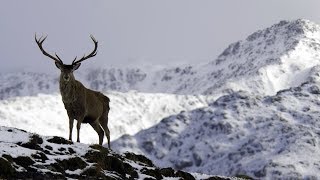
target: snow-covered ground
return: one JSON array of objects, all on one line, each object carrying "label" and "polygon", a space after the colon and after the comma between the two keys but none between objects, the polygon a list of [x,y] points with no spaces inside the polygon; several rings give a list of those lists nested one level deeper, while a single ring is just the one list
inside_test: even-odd
[{"label": "snow-covered ground", "polygon": [[[114,140],[124,134],[128,134],[132,135],[157,123],[162,119],[172,114],[176,114],[181,111],[190,110],[197,108],[206,106],[212,101],[213,97],[198,95],[197,96],[185,95],[154,94],[140,93],[133,91],[127,93],[113,92],[107,92],[105,93],[111,100],[110,104],[111,108],[109,115],[109,128],[111,132],[111,140]],[[27,96],[11,98],[6,100],[0,100],[0,113],[1,125],[6,126],[19,128],[44,135],[58,135],[67,138],[69,131],[67,114],[59,94],[40,94],[36,96]],[[98,143],[98,135],[89,124],[83,124],[81,128],[80,141],[87,143]],[[76,128],[73,129],[74,141],[76,138]]]}]

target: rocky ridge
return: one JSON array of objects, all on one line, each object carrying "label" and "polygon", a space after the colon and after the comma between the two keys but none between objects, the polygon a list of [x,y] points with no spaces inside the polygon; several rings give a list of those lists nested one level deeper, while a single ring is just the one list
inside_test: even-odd
[{"label": "rocky ridge", "polygon": [[320,66],[313,68],[314,73],[308,81],[296,87],[280,91],[275,96],[254,96],[247,92],[241,91],[232,93],[221,97],[206,107],[180,113],[163,119],[160,123],[133,136],[123,136],[112,143],[113,147],[120,152],[128,151],[143,154],[154,161],[158,166],[171,166],[177,169],[202,173],[219,174],[227,176],[233,174],[246,174],[256,179],[318,179],[320,166],[319,162],[320,154],[318,150],[320,146],[320,125],[318,121],[320,114],[320,78],[319,74]]},{"label": "rocky ridge", "polygon": [[218,179],[237,179],[233,178],[206,175],[200,174],[192,174],[182,171],[177,171],[171,168],[159,168],[155,166],[152,161],[141,155],[137,155],[132,153],[127,153],[120,155],[108,149],[98,145],[89,145],[78,143],[74,143],[63,138],[55,136],[53,137],[47,137],[29,133],[23,130],[0,126],[0,178],[19,179],[63,179],[67,178],[78,179],[164,179]]}]

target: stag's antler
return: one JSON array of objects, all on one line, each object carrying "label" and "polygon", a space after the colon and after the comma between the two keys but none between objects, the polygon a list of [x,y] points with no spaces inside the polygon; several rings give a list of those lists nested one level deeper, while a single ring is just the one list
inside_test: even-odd
[{"label": "stag's antler", "polygon": [[91,34],[90,36],[91,38],[94,43],[94,47],[95,46],[93,51],[88,55],[87,56],[85,55],[80,59],[78,61],[76,56],[72,63],[72,65],[78,64],[79,63],[89,58],[94,57],[97,53],[98,41],[96,41],[96,40]]},{"label": "stag's antler", "polygon": [[56,57],[53,56],[48,53],[43,49],[42,45],[45,40],[47,37],[46,35],[43,39],[42,35],[38,40],[35,33],[35,40],[43,54],[48,57],[54,60],[59,63],[63,64],[63,62],[60,58],[55,52],[55,55]]}]

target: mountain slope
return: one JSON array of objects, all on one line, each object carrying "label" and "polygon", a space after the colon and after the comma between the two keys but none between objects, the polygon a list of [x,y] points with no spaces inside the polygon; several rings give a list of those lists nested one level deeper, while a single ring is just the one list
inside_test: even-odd
[{"label": "mountain slope", "polygon": [[211,179],[234,179],[236,178],[219,177],[193,173],[193,174],[181,171],[176,171],[171,168],[159,168],[153,165],[152,161],[141,155],[136,155],[132,153],[127,153],[123,155],[119,155],[108,149],[98,145],[89,145],[78,143],[74,143],[60,137],[47,137],[29,133],[23,130],[1,126],[0,127],[0,178],[9,179],[88,179],[164,179]]},{"label": "mountain slope", "polygon": [[216,60],[212,62],[208,69],[215,68],[212,72],[213,76],[207,74],[205,79],[210,79],[215,82],[215,85],[207,88],[205,94],[214,92],[214,90],[219,91],[230,89],[233,91],[242,90],[264,95],[273,95],[280,90],[292,87],[297,86],[306,80],[307,75],[313,66],[319,65],[320,61],[320,55],[319,51],[320,43],[320,26],[307,20],[297,20],[295,21],[283,21],[268,28],[256,32],[249,36],[244,40],[231,44]]},{"label": "mountain slope", "polygon": [[208,106],[187,112],[183,112],[165,118],[158,124],[133,136],[124,136],[113,142],[112,146],[120,152],[129,151],[144,154],[160,166],[172,166],[178,169],[196,172],[225,175],[240,174],[246,174],[257,179],[280,179],[284,178],[307,179],[320,178],[318,171],[320,167],[318,161],[320,157],[320,125],[318,121],[320,114],[320,99],[319,74],[320,66],[312,69],[313,74],[308,82],[304,83],[300,86],[281,91],[274,96],[254,96],[246,92],[237,92],[223,96]]},{"label": "mountain slope", "polygon": [[[205,107],[214,97],[183,95],[152,94],[133,92],[132,91],[127,93],[111,92],[104,93],[109,96],[111,100],[110,104],[111,108],[109,115],[109,128],[111,132],[111,139],[113,140],[124,134],[134,134],[143,129],[150,127],[158,122],[163,118],[170,115],[178,113],[183,110],[190,110],[201,107]],[[1,125],[15,127],[38,133],[44,135],[56,135],[58,134],[66,138],[68,137],[69,129],[67,114],[61,99],[61,96],[57,94],[51,95],[45,94],[41,94],[36,96],[29,96],[12,98],[5,100],[0,100],[0,115]],[[81,142],[90,143],[97,143],[98,136],[89,124],[83,124],[81,128]],[[74,128],[74,138],[76,131]]]}]

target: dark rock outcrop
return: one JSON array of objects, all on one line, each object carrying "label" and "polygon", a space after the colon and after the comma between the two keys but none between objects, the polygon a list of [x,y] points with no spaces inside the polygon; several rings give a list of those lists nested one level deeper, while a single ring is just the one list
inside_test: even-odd
[{"label": "dark rock outcrop", "polygon": [[[59,137],[42,137],[38,135],[29,133],[22,130],[0,126],[0,179],[63,179],[67,178],[82,179],[164,179],[168,177],[176,177],[182,179],[196,179],[199,175],[181,171],[177,171],[171,168],[160,168],[155,166],[152,161],[144,156],[128,152],[122,155],[116,153],[111,150],[99,145],[89,145],[78,143],[74,143],[63,138]],[[230,179],[215,176],[201,175],[201,178]]]}]

